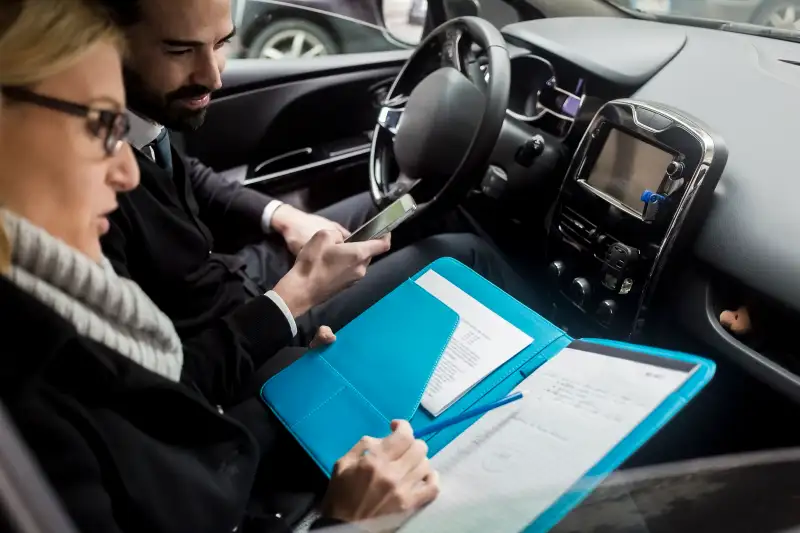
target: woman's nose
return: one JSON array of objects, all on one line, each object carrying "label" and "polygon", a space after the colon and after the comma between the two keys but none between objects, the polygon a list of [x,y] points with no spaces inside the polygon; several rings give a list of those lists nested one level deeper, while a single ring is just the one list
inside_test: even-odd
[{"label": "woman's nose", "polygon": [[140,179],[139,167],[136,161],[131,147],[128,143],[124,143],[120,150],[114,157],[113,163],[109,169],[108,178],[110,185],[118,192],[127,192],[137,187],[139,183]]}]

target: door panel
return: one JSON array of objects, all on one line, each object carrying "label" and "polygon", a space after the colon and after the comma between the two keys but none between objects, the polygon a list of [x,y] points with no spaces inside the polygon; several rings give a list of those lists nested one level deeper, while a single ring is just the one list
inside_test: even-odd
[{"label": "door panel", "polygon": [[311,188],[312,202],[305,208],[317,208],[354,192],[366,189],[370,133],[375,126],[380,97],[410,55],[410,51],[388,52],[331,56],[312,60],[231,60],[223,76],[224,87],[215,95],[202,128],[187,135],[184,140],[187,152],[219,171],[226,171],[229,176],[271,193],[284,193]]}]

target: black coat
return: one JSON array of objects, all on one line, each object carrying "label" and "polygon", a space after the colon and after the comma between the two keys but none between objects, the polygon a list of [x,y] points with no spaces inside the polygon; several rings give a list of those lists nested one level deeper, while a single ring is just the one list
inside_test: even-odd
[{"label": "black coat", "polygon": [[[255,474],[266,464],[286,461],[285,457],[275,456],[274,447],[283,430],[259,404],[260,411],[235,418],[236,408],[223,415],[217,406],[230,404],[258,362],[250,358],[233,319],[222,320],[194,345],[186,346],[182,383],[170,382],[98,343],[80,336],[68,322],[0,276],[0,337],[3,349],[0,364],[0,393],[13,418],[82,533],[103,532],[219,533],[239,527],[241,531],[287,531],[286,516],[297,510],[287,509],[284,496],[272,494],[259,500],[258,528],[243,527],[252,517]],[[225,348],[233,342],[238,349]]]},{"label": "black coat", "polygon": [[[244,274],[244,260],[234,255],[219,253],[217,243],[223,244],[232,238],[260,232],[262,214],[271,198],[224,178],[197,160],[187,158],[172,148],[173,172],[165,171],[141,153],[135,151],[141,174],[141,185],[130,192],[119,196],[119,209],[110,216],[111,230],[102,240],[104,253],[119,274],[135,280],[154,301],[172,320],[181,336],[185,338],[200,332],[215,319],[227,314],[265,291]],[[283,315],[278,319],[266,322],[274,340],[291,338],[290,327]]]}]

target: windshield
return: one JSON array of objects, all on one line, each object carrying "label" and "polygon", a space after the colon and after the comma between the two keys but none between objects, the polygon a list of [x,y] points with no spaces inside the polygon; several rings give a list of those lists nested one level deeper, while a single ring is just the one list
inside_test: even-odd
[{"label": "windshield", "polygon": [[607,0],[611,3],[623,8],[657,16],[673,16],[716,20],[740,24],[751,24],[771,29],[786,30],[793,32],[800,30],[800,0]]}]

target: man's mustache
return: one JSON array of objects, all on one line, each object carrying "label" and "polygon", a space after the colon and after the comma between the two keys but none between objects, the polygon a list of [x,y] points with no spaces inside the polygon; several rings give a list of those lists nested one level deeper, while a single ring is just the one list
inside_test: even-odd
[{"label": "man's mustache", "polygon": [[210,88],[200,85],[188,85],[190,86],[185,86],[167,94],[166,98],[169,103],[179,100],[202,97],[213,92]]}]

